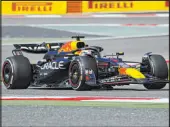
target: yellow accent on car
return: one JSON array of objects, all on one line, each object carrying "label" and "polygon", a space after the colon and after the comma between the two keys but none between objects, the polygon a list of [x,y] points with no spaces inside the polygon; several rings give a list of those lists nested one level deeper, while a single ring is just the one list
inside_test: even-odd
[{"label": "yellow accent on car", "polygon": [[72,50],[76,50],[77,49],[77,45],[78,41],[72,41],[71,44],[71,48]]},{"label": "yellow accent on car", "polygon": [[141,72],[134,68],[127,68],[126,70],[126,74],[132,77],[132,78],[139,79],[144,79],[145,77]]},{"label": "yellow accent on car", "polygon": [[50,48],[50,44],[48,44],[46,45],[49,50]]}]

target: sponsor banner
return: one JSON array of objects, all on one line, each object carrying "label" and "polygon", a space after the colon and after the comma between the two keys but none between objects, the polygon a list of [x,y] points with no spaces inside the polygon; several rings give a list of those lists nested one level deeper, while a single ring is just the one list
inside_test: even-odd
[{"label": "sponsor banner", "polygon": [[2,15],[16,15],[20,14],[18,15],[33,14],[49,14],[47,15],[54,14],[66,14],[66,9],[67,11],[66,7],[67,9],[66,1],[2,1]]},{"label": "sponsor banner", "polygon": [[169,11],[169,1],[83,1],[83,9],[82,9],[84,13],[89,12],[120,12],[149,12]]}]

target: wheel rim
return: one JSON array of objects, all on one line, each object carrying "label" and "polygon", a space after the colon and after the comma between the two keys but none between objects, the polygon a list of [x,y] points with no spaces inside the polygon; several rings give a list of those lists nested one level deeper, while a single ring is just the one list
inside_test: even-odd
[{"label": "wheel rim", "polygon": [[78,86],[80,77],[80,70],[78,65],[76,64],[75,63],[71,69],[70,80],[72,85],[74,86]]},{"label": "wheel rim", "polygon": [[8,86],[11,80],[12,73],[12,69],[10,64],[9,63],[5,63],[3,69],[3,80],[6,86]]}]

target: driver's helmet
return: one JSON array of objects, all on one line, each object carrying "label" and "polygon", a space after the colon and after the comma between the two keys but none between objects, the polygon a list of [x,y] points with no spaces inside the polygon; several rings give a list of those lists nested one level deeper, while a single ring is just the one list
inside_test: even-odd
[{"label": "driver's helmet", "polygon": [[90,50],[82,50],[79,54],[80,56],[91,55],[92,55],[92,51]]}]

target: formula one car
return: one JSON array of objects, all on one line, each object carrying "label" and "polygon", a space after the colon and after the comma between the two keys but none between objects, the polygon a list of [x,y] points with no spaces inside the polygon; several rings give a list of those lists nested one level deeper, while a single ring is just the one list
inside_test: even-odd
[{"label": "formula one car", "polygon": [[[64,84],[69,86],[75,90],[79,91],[84,90],[90,90],[94,88],[107,87],[111,87],[117,85],[142,84],[145,88],[150,89],[161,89],[165,87],[166,83],[169,83],[168,78],[168,69],[167,64],[164,58],[160,55],[152,54],[151,52],[147,53],[141,58],[141,62],[124,61],[119,57],[125,53],[123,52],[117,52],[116,54],[101,56],[101,52],[103,51],[103,48],[98,46],[89,46],[85,44],[85,42],[81,41],[80,38],[85,38],[82,36],[75,36],[71,37],[77,39],[64,43],[52,43],[32,44],[14,44],[15,49],[11,51],[14,55],[5,59],[2,69],[2,78],[3,82],[7,89],[25,89],[31,86],[43,86],[44,84],[48,87],[59,87],[59,83],[64,86]],[[23,52],[36,53],[41,53],[45,54],[42,60],[39,61],[35,64],[31,64],[28,58],[23,55]],[[128,63],[132,63],[136,63],[136,65],[128,65]]]}]

